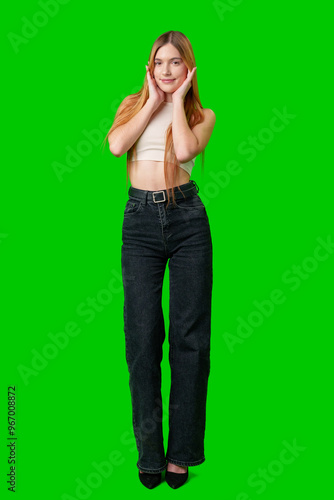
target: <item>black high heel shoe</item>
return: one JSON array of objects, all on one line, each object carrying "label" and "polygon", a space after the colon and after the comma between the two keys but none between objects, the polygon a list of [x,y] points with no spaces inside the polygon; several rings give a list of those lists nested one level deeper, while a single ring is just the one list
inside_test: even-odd
[{"label": "black high heel shoe", "polygon": [[139,478],[142,484],[146,487],[150,489],[152,489],[159,485],[161,482],[161,472],[152,474],[153,473],[147,473],[143,472],[142,474],[139,470]]},{"label": "black high heel shoe", "polygon": [[188,470],[184,473],[177,473],[171,472],[166,470],[166,472],[165,479],[167,483],[171,488],[176,489],[183,485],[187,480],[188,478]]}]

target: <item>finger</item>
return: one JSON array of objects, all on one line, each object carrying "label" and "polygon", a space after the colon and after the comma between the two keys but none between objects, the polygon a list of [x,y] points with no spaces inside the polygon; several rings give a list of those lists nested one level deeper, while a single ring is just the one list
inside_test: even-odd
[{"label": "finger", "polygon": [[146,75],[149,80],[151,77],[149,69],[150,68],[146,65],[145,64],[146,70]]},{"label": "finger", "polygon": [[197,68],[193,68],[193,71],[192,69],[191,74],[189,80],[191,81],[194,75],[195,71]]},{"label": "finger", "polygon": [[153,83],[153,79],[155,80],[154,74],[152,79],[152,77],[151,74],[149,70],[149,67],[147,67],[147,78],[150,84],[151,83],[153,86],[155,83],[155,81]]}]

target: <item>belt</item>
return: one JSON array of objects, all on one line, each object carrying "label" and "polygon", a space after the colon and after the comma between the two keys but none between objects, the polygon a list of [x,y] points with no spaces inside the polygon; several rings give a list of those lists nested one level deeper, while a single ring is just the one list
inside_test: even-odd
[{"label": "belt", "polygon": [[[145,190],[141,190],[130,186],[130,187],[128,192],[129,196],[142,200],[152,201],[155,203],[163,202],[167,200],[167,190],[151,191]],[[174,195],[176,200],[195,195],[199,190],[197,183],[193,179],[188,183],[180,186],[182,193],[177,189],[179,188],[174,188]],[[183,190],[182,186],[186,186]]]}]

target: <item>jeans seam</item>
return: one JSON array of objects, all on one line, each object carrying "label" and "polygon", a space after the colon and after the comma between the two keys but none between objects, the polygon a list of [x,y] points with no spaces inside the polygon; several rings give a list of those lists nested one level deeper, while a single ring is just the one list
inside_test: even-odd
[{"label": "jeans seam", "polygon": [[180,466],[193,466],[202,464],[205,460],[205,456],[200,459],[196,461],[185,461],[175,460],[171,458],[168,456],[166,456],[166,459],[169,463]]},{"label": "jeans seam", "polygon": [[155,474],[156,473],[162,472],[162,471],[167,469],[167,463],[163,466],[157,469],[153,469],[144,467],[141,467],[137,462],[137,465],[138,469],[142,471],[142,472]]}]

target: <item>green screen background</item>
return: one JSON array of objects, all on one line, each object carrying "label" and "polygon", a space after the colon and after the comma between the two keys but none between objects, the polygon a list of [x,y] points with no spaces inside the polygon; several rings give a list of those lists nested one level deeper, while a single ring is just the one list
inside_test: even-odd
[{"label": "green screen background", "polygon": [[[62,0],[43,9],[38,1],[8,3],[2,20],[3,68],[2,170],[0,243],[2,304],[1,465],[1,498],[8,497],[7,386],[16,387],[16,497],[24,499],[108,499],[128,495],[143,499],[149,492],[138,480],[123,332],[123,292],[121,278],[121,229],[126,199],[126,157],[117,158],[100,147],[122,98],[141,89],[151,45],[160,34],[171,29],[181,31],[190,39],[195,53],[200,96],[203,107],[215,110],[216,124],[205,153],[204,174],[198,156],[191,177],[196,181],[209,217],[213,242],[214,272],[211,355],[205,446],[206,462],[190,469],[190,480],[179,490],[172,491],[165,482],[148,495],[164,498],[174,496],[234,500],[318,497],[330,493],[331,416],[330,343],[333,332],[333,231],[332,138],[330,97],[330,12],[324,2],[316,6],[282,1],[174,2],[83,2]],[[165,445],[168,437],[168,401],[169,391],[168,338],[166,334],[162,366]],[[162,292],[165,326],[168,333],[168,267]],[[273,120],[277,113],[285,114],[286,118]],[[104,474],[96,469],[104,462]],[[283,451],[294,445],[295,452]]]}]

